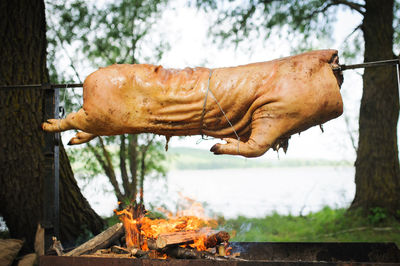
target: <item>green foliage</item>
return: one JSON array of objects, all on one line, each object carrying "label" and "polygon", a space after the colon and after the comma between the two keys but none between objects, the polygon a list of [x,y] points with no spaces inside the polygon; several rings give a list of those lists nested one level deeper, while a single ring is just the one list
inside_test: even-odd
[{"label": "green foliage", "polygon": [[165,50],[169,45],[161,38],[149,40],[148,35],[153,30],[158,18],[162,15],[161,11],[165,6],[168,0],[127,0],[111,1],[101,4],[94,2],[88,3],[85,1],[76,0],[78,1],[67,1],[67,4],[62,1],[48,3],[53,16],[57,16],[57,21],[52,26],[52,36],[60,43],[64,43],[74,46],[76,54],[84,54],[94,65],[99,66],[109,65],[115,63],[135,63],[146,58],[143,55],[148,48],[152,51],[149,55],[151,59],[159,60]]},{"label": "green foliage", "polygon": [[[325,1],[321,0],[301,1],[296,0],[284,1],[275,0],[269,1],[254,0],[250,1],[214,0],[195,0],[196,6],[210,12],[217,12],[217,17],[210,29],[211,33],[225,45],[227,41],[231,42],[236,45],[241,42],[248,42],[254,39],[264,38],[268,41],[272,35],[287,39],[291,44],[293,52],[297,52],[324,47],[333,42],[332,37],[333,27],[334,23],[337,19],[337,14],[340,8],[345,8],[349,9],[356,14],[362,14],[365,10],[364,1],[345,1],[331,0]],[[354,29],[354,30],[344,41],[341,48],[342,54],[345,58],[352,59],[363,54],[363,36],[361,30],[361,24]],[[394,9],[395,11],[393,25],[395,30],[394,35],[394,51],[398,56],[400,52],[400,1],[396,0]]]},{"label": "green foliage", "polygon": [[399,246],[400,242],[400,222],[389,218],[382,222],[379,227],[374,227],[370,222],[368,217],[363,216],[361,212],[355,212],[349,213],[344,209],[340,209],[334,210],[328,207],[326,207],[320,211],[303,216],[281,215],[276,213],[262,218],[251,218],[241,217],[226,220],[224,224],[221,224],[221,228],[230,232],[235,235],[231,241],[254,241],[258,242],[265,241],[282,241],[305,242],[303,241],[316,242],[342,241],[351,242],[396,242]]},{"label": "green foliage", "polygon": [[400,57],[400,1],[398,0],[394,2],[394,13],[393,28],[395,29],[394,32],[394,51],[396,54],[396,55]]},{"label": "green foliage", "polygon": [[292,48],[297,51],[309,50],[315,46],[322,46],[322,40],[331,41],[332,25],[335,20],[338,7],[333,1],[311,0],[313,1],[261,1],[257,0],[245,2],[239,1],[211,1],[196,0],[197,7],[205,9],[206,11],[217,10],[218,12],[217,18],[211,28],[213,35],[218,37],[223,41],[230,41],[236,44],[246,40],[263,37],[267,40],[272,34],[286,38],[293,44]]},{"label": "green foliage", "polygon": [[107,227],[110,227],[116,224],[117,223],[121,222],[117,215],[113,214],[115,215],[111,215],[113,216],[102,218],[105,220]]},{"label": "green foliage", "polygon": [[88,177],[95,176],[103,172],[103,171],[99,163],[96,159],[92,154],[90,150],[82,146],[72,149],[68,149],[68,154],[70,162],[77,178],[85,179]]},{"label": "green foliage", "polygon": [[[83,81],[80,71],[88,67],[95,67],[108,65],[116,63],[136,63],[142,61],[158,61],[169,46],[158,31],[157,23],[168,0],[121,0],[104,2],[75,0],[65,1],[47,1],[46,6],[48,29],[47,33],[48,43],[48,66],[52,83],[74,83]],[[112,136],[94,140],[85,148],[80,147],[67,150],[71,162],[76,175],[80,178],[87,179],[103,173],[107,175],[116,192],[117,198],[122,201],[128,201],[135,197],[138,190],[137,186],[142,187],[144,178],[165,176],[166,172],[163,144],[159,138],[153,138],[143,133],[132,141],[133,136],[127,136],[123,139],[128,142],[123,151],[120,137]],[[63,90],[60,98],[68,113],[78,110],[82,103],[82,91]],[[67,62],[67,67],[59,62]]]},{"label": "green foliage", "polygon": [[82,244],[86,242],[94,237],[93,233],[88,229],[85,227],[87,226],[83,226],[81,231],[82,233],[82,234],[78,236],[79,237],[75,240],[75,244],[78,245]]},{"label": "green foliage", "polygon": [[0,239],[6,239],[11,237],[10,235],[10,231],[9,233],[8,228],[0,228]]},{"label": "green foliage", "polygon": [[383,208],[379,207],[375,207],[370,209],[370,214],[368,215],[368,219],[371,224],[373,225],[377,225],[383,222],[387,217],[386,210]]}]

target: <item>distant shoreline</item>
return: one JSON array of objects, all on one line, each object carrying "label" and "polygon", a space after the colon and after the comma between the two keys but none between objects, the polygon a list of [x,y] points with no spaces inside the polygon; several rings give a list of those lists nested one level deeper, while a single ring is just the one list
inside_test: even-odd
[{"label": "distant shoreline", "polygon": [[271,160],[256,158],[249,159],[241,157],[225,155],[218,155],[218,160],[216,160],[216,156],[206,150],[183,147],[170,148],[168,152],[169,166],[170,170],[190,170],[213,169],[226,169],[249,168],[260,168],[283,167],[303,167],[326,166],[353,166],[352,162],[344,160],[339,161],[322,159],[293,159]]}]

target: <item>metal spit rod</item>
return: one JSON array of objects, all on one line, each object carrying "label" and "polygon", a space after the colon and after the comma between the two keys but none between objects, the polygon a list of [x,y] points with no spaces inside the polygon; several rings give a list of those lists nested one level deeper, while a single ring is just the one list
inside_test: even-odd
[{"label": "metal spit rod", "polygon": [[42,89],[47,90],[58,89],[75,88],[79,88],[83,87],[83,84],[81,83],[68,83],[66,84],[36,84],[16,85],[10,85],[0,86],[0,89],[32,89],[30,88],[37,89]]},{"label": "metal spit rod", "polygon": [[[368,62],[357,64],[351,64],[349,65],[343,64],[333,68],[334,71],[342,71],[352,69],[362,68],[375,67],[391,65],[397,65],[397,73],[399,76],[399,71],[400,59],[392,59],[388,60],[384,60],[378,61]],[[75,88],[79,88],[83,87],[83,83],[68,83],[64,84],[38,84],[16,85],[5,85],[0,86],[0,89],[22,89],[27,88],[27,89],[31,88],[42,89],[46,90],[49,89],[60,89]]]},{"label": "metal spit rod", "polygon": [[361,68],[376,67],[380,66],[393,65],[397,65],[397,67],[400,63],[400,59],[392,59],[390,60],[385,60],[370,62],[366,62],[364,63],[347,65],[345,64],[339,65],[339,68],[333,70],[344,70]]}]

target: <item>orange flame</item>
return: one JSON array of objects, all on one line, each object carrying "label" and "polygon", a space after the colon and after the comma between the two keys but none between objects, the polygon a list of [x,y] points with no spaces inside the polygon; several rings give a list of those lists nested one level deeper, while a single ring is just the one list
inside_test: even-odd
[{"label": "orange flame", "polygon": [[115,210],[115,212],[123,223],[125,228],[126,236],[125,234],[127,247],[138,247],[144,250],[148,250],[147,239],[156,239],[160,234],[176,232],[191,231],[201,231],[201,236],[192,243],[189,246],[198,250],[206,250],[205,242],[207,234],[211,229],[210,227],[216,228],[217,224],[216,221],[205,216],[204,209],[201,204],[190,199],[185,199],[191,203],[190,207],[187,209],[178,211],[175,215],[169,212],[166,213],[168,219],[151,219],[145,216],[136,218],[134,220],[132,213],[126,209],[119,211]]}]

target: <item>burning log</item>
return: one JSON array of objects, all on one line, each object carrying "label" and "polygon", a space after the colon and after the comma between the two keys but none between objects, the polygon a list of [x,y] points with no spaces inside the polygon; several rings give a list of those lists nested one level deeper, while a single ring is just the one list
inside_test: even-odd
[{"label": "burning log", "polygon": [[204,244],[206,248],[211,248],[216,246],[221,243],[229,241],[230,237],[229,233],[222,231],[217,232],[211,231],[207,233],[202,230],[197,231],[188,231],[165,233],[161,234],[154,240],[149,238],[147,241],[148,248],[154,250],[159,250],[164,248],[168,246],[189,243],[191,243],[198,239],[204,237]]},{"label": "burning log", "polygon": [[106,248],[110,246],[124,234],[124,230],[123,225],[122,223],[118,223],[113,226],[109,228],[93,238],[81,245],[69,252],[63,255],[64,256],[77,256],[89,253],[93,253],[99,249]]},{"label": "burning log", "polygon": [[200,238],[200,237],[205,234],[198,231],[185,231],[181,232],[174,232],[161,234],[154,240],[149,239],[147,242],[149,249],[151,249],[155,250],[165,248],[166,246],[178,244],[183,244],[185,243],[194,241],[196,239]]}]

